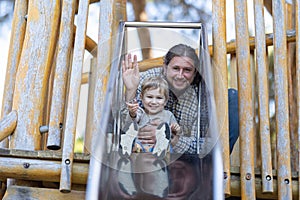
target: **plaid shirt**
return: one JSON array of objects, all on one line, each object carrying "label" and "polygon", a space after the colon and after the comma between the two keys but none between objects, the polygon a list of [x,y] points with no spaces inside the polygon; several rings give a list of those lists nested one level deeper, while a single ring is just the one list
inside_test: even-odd
[{"label": "plaid shirt", "polygon": [[[173,148],[174,151],[178,153],[190,153],[195,154],[197,151],[197,132],[198,122],[197,118],[198,114],[198,85],[192,85],[186,89],[186,90],[181,96],[177,97],[174,94],[170,89],[169,94],[169,98],[167,103],[164,109],[171,111],[174,115],[177,121],[181,127],[183,131],[183,135],[179,137],[179,141],[177,143]],[[162,68],[155,68],[141,73],[140,82],[137,92],[137,98],[139,102],[141,107],[143,107],[140,99],[141,87],[141,83],[148,77],[156,76],[160,76],[164,77],[162,74]],[[204,105],[206,109],[206,101],[202,101],[202,96],[201,99],[201,111]],[[206,126],[200,128],[200,131],[206,131]],[[207,119],[202,117],[201,122]],[[201,124],[208,125],[205,122]],[[203,112],[206,116],[207,112]]]}]

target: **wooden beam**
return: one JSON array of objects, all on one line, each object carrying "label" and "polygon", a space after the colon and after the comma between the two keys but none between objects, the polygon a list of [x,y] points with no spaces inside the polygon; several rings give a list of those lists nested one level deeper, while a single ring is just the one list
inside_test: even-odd
[{"label": "wooden beam", "polygon": [[215,77],[214,80],[214,91],[215,97],[217,118],[219,121],[218,126],[218,130],[220,134],[221,143],[222,149],[223,165],[224,177],[224,192],[226,196],[230,194],[230,161],[229,157],[230,153],[229,146],[229,136],[228,113],[228,70],[227,65],[226,42],[226,15],[225,11],[226,9],[226,5],[225,1],[221,0],[213,0],[213,30],[213,47],[213,73]]},{"label": "wooden beam", "polygon": [[[32,151],[13,149],[4,149],[0,148],[0,157],[11,157],[20,158],[35,159],[48,160],[52,160],[61,161],[62,157],[62,152],[60,151],[42,151],[44,150],[36,151]],[[81,162],[88,163],[90,159],[90,155],[89,154],[75,153],[74,156],[74,161],[77,162]]]},{"label": "wooden beam", "polygon": [[285,0],[273,0],[272,3],[273,20],[274,44],[274,83],[275,99],[276,125],[277,147],[276,152],[277,158],[278,180],[278,199],[292,199],[292,182],[291,178],[290,139],[289,115],[288,96],[288,87],[287,64],[287,48],[285,8]]},{"label": "wooden beam", "polygon": [[58,43],[56,62],[55,74],[54,78],[51,105],[48,136],[47,141],[47,148],[53,150],[57,150],[61,148],[61,142],[64,119],[64,115],[67,89],[68,77],[70,65],[71,49],[73,45],[73,39],[74,35],[73,32],[74,28],[73,27],[75,14],[76,0],[70,0],[68,1],[63,1],[62,10],[62,15],[60,25],[60,29]]},{"label": "wooden beam", "polygon": [[68,194],[62,193],[58,190],[57,189],[41,188],[33,187],[29,187],[15,186],[13,185],[8,187],[4,197],[3,200],[7,200],[24,199],[22,198],[31,199],[37,199],[41,200],[56,199],[70,200],[79,199],[85,199],[85,191],[72,191]]},{"label": "wooden beam", "polygon": [[247,2],[243,1],[235,0],[234,3],[235,23],[236,37],[236,51],[238,71],[238,94],[239,116],[239,130],[240,134],[239,138],[240,144],[240,157],[241,191],[241,195],[242,199],[256,199],[255,190],[254,161],[254,118],[253,91],[253,74],[251,73],[250,56],[250,48],[248,23]]},{"label": "wooden beam", "polygon": [[86,36],[85,43],[85,47],[88,52],[91,53],[92,56],[95,57],[97,56],[97,43],[87,35]]},{"label": "wooden beam", "polygon": [[16,111],[12,111],[2,119],[1,118],[0,125],[0,141],[1,141],[11,134],[12,134],[15,129],[15,128],[17,124],[17,113]]},{"label": "wooden beam", "polygon": [[64,137],[62,161],[61,164],[62,169],[60,179],[60,191],[65,192],[70,192],[71,188],[71,181],[73,176],[72,169],[74,154],[75,138],[77,118],[78,112],[79,102],[81,83],[83,64],[85,47],[85,39],[87,27],[87,22],[89,6],[89,0],[81,0],[79,3],[77,20],[78,24],[78,27],[75,34],[75,40],[74,49],[70,79],[70,83],[68,95],[68,101],[66,113],[66,119]]},{"label": "wooden beam", "polygon": [[265,33],[265,26],[263,18],[264,18],[264,11],[263,0],[255,0],[254,3],[255,19],[255,23],[256,27],[260,27],[255,29],[256,41],[256,64],[257,76],[258,98],[258,103],[259,109],[258,113],[260,122],[259,125],[260,140],[262,169],[262,177],[264,177],[262,180],[262,186],[263,192],[273,192],[272,167],[271,139],[270,136],[269,110],[269,105],[268,74],[268,69],[266,52]]},{"label": "wooden beam", "polygon": [[88,74],[87,79],[89,80],[88,97],[87,111],[86,122],[86,127],[84,143],[84,152],[87,153],[91,153],[92,140],[93,136],[92,127],[93,120],[92,118],[94,110],[94,101],[95,85],[94,85],[96,81],[96,72],[95,74],[96,68],[96,64],[97,60],[98,59],[94,58],[91,60],[90,67],[90,71]]},{"label": "wooden beam", "polygon": [[[61,166],[62,168],[61,161],[56,161],[37,159],[20,158],[10,157],[0,157],[0,179],[5,180],[8,178],[19,179],[33,181],[41,181],[56,182],[60,182]],[[75,162],[72,166],[72,183],[81,184],[86,184],[87,182],[89,163],[81,163]]]},{"label": "wooden beam", "polygon": [[[85,37],[85,49],[94,57],[98,56],[97,55],[97,43],[91,38],[87,35]],[[76,31],[77,29],[75,25],[73,27],[74,37],[76,33]],[[75,41],[75,36],[74,39]]]},{"label": "wooden beam", "polygon": [[[39,126],[43,124],[45,97],[47,89],[51,66],[57,40],[57,30],[59,25],[60,13],[60,0],[47,1],[30,0],[28,5],[28,14],[26,32],[21,56],[17,71],[12,110],[18,110],[18,121],[17,126],[10,140],[10,148],[24,149],[29,150],[36,150],[41,149],[41,135],[39,131]],[[38,12],[42,10],[44,12]]]},{"label": "wooden beam", "polygon": [[[5,81],[3,97],[2,104],[1,118],[8,114],[12,111],[13,98],[17,71],[18,67],[23,46],[23,43],[25,35],[26,25],[26,21],[25,16],[27,15],[28,7],[28,0],[16,0],[15,5],[12,26],[11,35],[8,55],[7,60],[6,74]],[[0,147],[8,148],[8,140],[5,140],[0,143]]]},{"label": "wooden beam", "polygon": [[[297,109],[296,114],[297,112],[298,126],[297,125],[298,132],[298,148],[299,150],[300,138],[300,97],[300,56],[300,39],[299,41],[300,33],[300,5],[299,0],[296,0],[295,3],[295,19],[296,37],[296,62],[295,60],[296,68],[296,77],[297,83],[296,87],[297,95]],[[300,160],[298,157],[298,170],[297,170],[299,173],[300,165]],[[298,192],[300,189],[300,185],[298,184]],[[300,181],[300,176],[298,176],[298,182]],[[298,156],[300,156],[299,154]]]}]

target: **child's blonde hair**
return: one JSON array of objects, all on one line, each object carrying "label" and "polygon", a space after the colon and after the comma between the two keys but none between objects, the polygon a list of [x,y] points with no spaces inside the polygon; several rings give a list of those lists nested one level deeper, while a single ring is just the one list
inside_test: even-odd
[{"label": "child's blonde hair", "polygon": [[156,76],[154,77],[150,77],[145,79],[142,84],[141,89],[141,96],[143,96],[146,91],[150,89],[159,89],[159,92],[164,94],[165,98],[168,99],[169,95],[169,89],[167,81],[162,77],[160,76]]}]

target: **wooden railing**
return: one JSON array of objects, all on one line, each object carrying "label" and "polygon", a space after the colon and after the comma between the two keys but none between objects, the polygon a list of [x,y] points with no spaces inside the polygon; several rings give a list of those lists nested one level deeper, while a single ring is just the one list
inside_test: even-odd
[{"label": "wooden railing", "polygon": [[[0,173],[1,180],[5,182],[6,178],[60,182],[60,191],[67,192],[72,190],[71,183],[82,184],[86,180],[88,151],[81,156],[74,154],[74,147],[80,90],[81,84],[89,84],[89,94],[87,111],[89,115],[85,136],[86,150],[90,150],[94,134],[100,131],[99,123],[101,116],[101,107],[104,100],[114,44],[112,37],[116,32],[120,20],[126,19],[125,13],[126,1],[116,0],[104,3],[100,8],[99,41],[95,42],[86,35],[88,4],[96,1],[79,1],[78,6],[76,0],[62,1],[16,0],[9,53],[0,125],[1,148],[9,147],[8,151],[0,152],[0,168],[6,169],[6,162],[10,163],[14,170],[10,176]],[[265,198],[276,199],[291,199],[299,197],[299,155],[300,111],[299,22],[300,16],[299,1],[295,0],[293,6],[286,4],[284,0],[273,0],[273,34],[265,34],[263,0],[254,0],[254,9],[255,37],[249,37],[247,2],[235,0],[235,26],[236,40],[226,43],[226,0],[212,0],[212,7],[212,38],[213,43],[210,48],[215,73],[223,78],[215,80],[215,95],[219,119],[224,119],[220,125],[224,171],[224,195],[229,196],[239,196],[245,199]],[[227,92],[228,87],[238,88],[239,98],[240,136],[233,153],[229,156]],[[44,176],[41,172],[38,177],[28,169],[27,175],[23,177],[24,167],[20,169],[13,167],[26,163],[36,163],[39,159],[55,167],[49,170],[54,177]],[[90,51],[94,57],[91,71],[82,74],[84,50]],[[141,71],[162,65],[162,58],[155,58],[139,62]],[[48,156],[47,144],[49,149],[63,149]],[[48,127],[48,133],[40,134],[40,126]],[[74,27],[75,12],[78,19],[77,28]],[[43,163],[38,163],[39,171],[44,171]],[[7,139],[10,135],[9,146]],[[227,65],[229,57],[231,63]]]}]

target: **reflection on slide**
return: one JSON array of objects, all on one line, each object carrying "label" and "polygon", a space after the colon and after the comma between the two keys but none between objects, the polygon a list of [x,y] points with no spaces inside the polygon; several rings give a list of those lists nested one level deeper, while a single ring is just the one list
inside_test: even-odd
[{"label": "reflection on slide", "polygon": [[[210,153],[204,158],[200,159],[197,155],[181,155],[180,157],[177,155],[173,155],[163,160],[158,159],[150,153],[137,153],[126,159],[118,157],[116,160],[116,168],[105,166],[102,167],[102,178],[106,177],[106,180],[101,180],[100,194],[99,199],[152,199],[181,200],[188,199],[213,199],[213,172],[212,157]],[[171,160],[174,156],[175,160]]]}]

